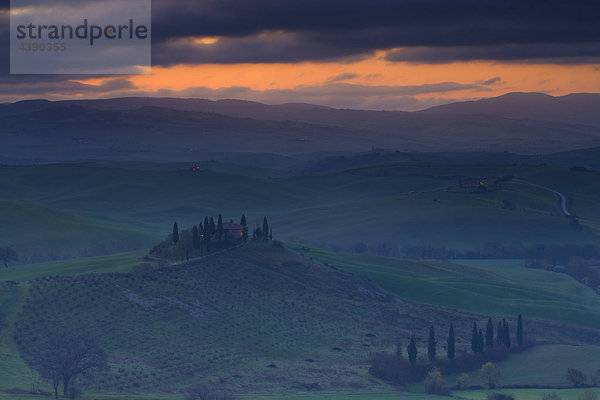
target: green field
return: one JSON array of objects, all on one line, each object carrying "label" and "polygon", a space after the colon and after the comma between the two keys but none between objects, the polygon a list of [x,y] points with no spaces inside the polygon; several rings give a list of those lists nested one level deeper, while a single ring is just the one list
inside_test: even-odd
[{"label": "green field", "polygon": [[[305,255],[359,276],[367,278],[402,299],[470,311],[480,314],[494,316],[515,316],[520,313],[529,318],[536,318],[600,328],[600,298],[590,289],[564,274],[525,268],[522,262],[501,260],[497,261],[458,261],[454,263],[439,261],[412,261],[365,255],[348,255],[329,252],[312,247]],[[292,247],[299,249],[306,246],[297,245]]]},{"label": "green field", "polygon": [[[0,202],[0,220],[6,228],[0,242],[17,246],[26,254],[59,258],[70,255],[75,257],[85,250],[91,255],[130,250],[147,246],[163,237],[176,219],[182,227],[197,224],[204,216],[222,213],[224,218],[238,220],[244,212],[251,226],[268,214],[277,238],[346,249],[357,243],[372,245],[386,243],[397,249],[405,245],[430,245],[464,249],[478,247],[490,242],[534,244],[597,243],[600,226],[600,172],[575,172],[567,168],[544,166],[493,166],[407,161],[399,164],[370,166],[312,174],[299,174],[279,169],[210,162],[199,163],[200,172],[186,171],[192,164],[170,164],[95,162],[15,167],[0,166],[0,182],[5,200]],[[565,192],[572,212],[580,218],[584,228],[580,233],[569,226],[569,220],[561,212],[557,196],[546,190],[520,181],[543,185]],[[459,188],[460,176],[470,178],[487,178],[488,190]],[[521,179],[495,184],[496,179],[509,175]]]},{"label": "green field", "polygon": [[[346,251],[361,243],[372,249],[383,243],[396,251],[409,244],[469,249],[490,242],[533,244],[598,243],[600,227],[600,173],[545,166],[490,166],[414,161],[305,174],[281,168],[254,167],[208,161],[199,164],[202,171],[188,172],[186,164],[98,162],[22,167],[0,166],[0,199],[1,246],[14,245],[21,256],[21,262],[111,253],[115,254],[42,263],[0,269],[0,281],[19,281],[20,288],[0,288],[0,307],[5,323],[0,328],[0,400],[12,396],[1,391],[15,387],[27,389],[40,379],[26,366],[44,332],[58,326],[90,332],[109,354],[111,369],[86,382],[86,391],[98,399],[182,399],[181,390],[199,383],[230,389],[248,399],[432,399],[424,394],[398,392],[368,375],[368,358],[372,352],[393,351],[397,339],[418,336],[420,357],[425,356],[427,328],[434,323],[441,354],[448,323],[454,322],[458,346],[468,346],[472,322],[484,323],[488,316],[507,319],[513,330],[517,314],[523,313],[527,337],[549,343],[513,356],[501,364],[506,384],[564,384],[564,368],[573,367],[590,374],[599,358],[600,298],[589,288],[562,274],[524,268],[523,260],[414,261],[360,254],[336,253],[304,245],[291,245],[298,253],[260,242],[178,266],[138,268],[150,246],[165,238],[175,220],[182,229],[198,223],[206,215],[237,220],[245,212],[251,229],[266,214],[276,238]],[[571,211],[581,218],[582,232],[575,231],[560,210],[558,196],[527,181],[566,193]],[[458,188],[458,177],[487,177],[488,190]],[[496,179],[508,174],[520,179],[494,184]],[[517,398],[533,398],[541,393],[522,391]],[[482,396],[480,392],[457,392],[457,397]],[[564,391],[564,398],[574,398],[576,391]],[[534,366],[550,366],[552,373]]]},{"label": "green field", "polygon": [[[516,400],[540,400],[545,393],[556,393],[561,400],[578,400],[580,396],[584,393],[586,389],[564,389],[560,390],[554,389],[500,389],[492,391],[494,392],[510,394],[514,395]],[[469,400],[487,400],[487,393],[490,391],[477,390],[479,391],[456,391],[453,396]],[[592,389],[595,394],[600,395],[600,390],[596,389]]]},{"label": "green field", "polygon": [[148,261],[145,257],[147,254],[147,250],[141,250],[132,252],[122,253],[105,256],[73,259],[51,262],[27,265],[6,269],[0,269],[0,281],[9,281],[26,282],[30,280],[53,276],[65,276],[87,274],[93,273],[98,274],[112,272],[126,272],[141,264],[156,265],[155,261]]},{"label": "green field", "polygon": [[161,236],[133,226],[127,226],[99,218],[84,216],[79,212],[61,211],[54,208],[11,200],[0,199],[0,224],[3,228],[0,232],[0,244],[13,246],[19,254],[19,263],[33,263],[57,259],[76,258],[81,256],[100,255],[126,251],[147,247],[158,240]]},{"label": "green field", "polygon": [[[501,385],[534,385],[552,387],[569,386],[570,384],[567,380],[565,374],[567,368],[576,368],[588,376],[600,369],[600,346],[578,346],[554,344],[536,346],[521,353],[513,354],[506,360],[498,363],[502,371]],[[480,379],[478,371],[474,371],[469,374],[471,384],[483,384]],[[448,381],[453,384],[456,380],[457,376],[448,376]]]},{"label": "green field", "polygon": [[[410,303],[383,303],[375,300],[380,290],[362,278],[370,277],[374,283],[383,270],[391,289],[405,285],[414,286],[413,295],[428,288],[427,278],[439,285],[471,279],[473,288],[492,278],[500,282],[515,274],[506,272],[494,274],[497,264],[489,260],[480,267],[446,263],[412,262],[377,257],[333,254],[314,249],[303,256],[265,243],[253,243],[245,247],[182,265],[132,273],[123,273],[140,262],[139,253],[25,266],[6,270],[0,280],[35,280],[4,292],[3,309],[9,310],[6,320],[10,329],[4,330],[2,353],[4,368],[11,373],[0,374],[0,388],[29,387],[36,378],[19,357],[18,349],[29,358],[38,338],[57,325],[92,333],[111,356],[112,369],[86,384],[90,391],[101,393],[108,391],[152,393],[167,388],[182,389],[200,381],[229,388],[238,393],[262,392],[276,397],[288,392],[289,398],[321,398],[314,393],[293,397],[310,386],[332,393],[322,398],[338,398],[338,392],[380,391],[366,372],[368,355],[375,351],[392,351],[397,335],[404,337],[416,332],[423,347],[429,324],[437,324],[442,343],[445,327],[453,320],[459,345],[468,342],[472,322],[483,317],[448,308]],[[576,359],[599,348],[580,347],[582,354],[568,351],[574,347],[539,347],[511,357],[502,368],[528,380],[540,379],[540,375],[530,371],[527,366],[543,363],[562,351],[555,368],[564,369],[568,366],[590,369],[593,363],[577,364]],[[547,324],[526,318],[526,334],[536,332],[543,341],[561,337],[564,342],[584,342],[589,339],[584,330],[558,324],[549,329]],[[538,296],[550,297],[549,281],[541,278],[546,272],[524,269],[530,289],[537,284]],[[561,285],[564,293],[554,293],[555,298],[568,297],[584,286],[566,279]],[[511,316],[509,306],[498,304],[498,312]],[[581,300],[570,305],[570,314],[586,303]],[[330,267],[311,261],[311,257],[327,262]],[[331,267],[346,269],[355,275],[342,273]],[[389,393],[380,398],[394,398],[395,393]],[[506,268],[523,268],[513,263]]]}]

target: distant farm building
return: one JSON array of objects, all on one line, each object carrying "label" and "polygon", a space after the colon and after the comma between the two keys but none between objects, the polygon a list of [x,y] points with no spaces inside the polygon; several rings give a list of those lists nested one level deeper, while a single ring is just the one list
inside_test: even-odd
[{"label": "distant farm building", "polygon": [[479,188],[486,187],[487,185],[486,178],[460,178],[459,181],[459,187],[464,188]]},{"label": "distant farm building", "polygon": [[223,228],[224,236],[233,239],[238,239],[242,237],[243,236],[244,226],[237,224],[232,221],[228,222],[224,222],[223,224]]}]

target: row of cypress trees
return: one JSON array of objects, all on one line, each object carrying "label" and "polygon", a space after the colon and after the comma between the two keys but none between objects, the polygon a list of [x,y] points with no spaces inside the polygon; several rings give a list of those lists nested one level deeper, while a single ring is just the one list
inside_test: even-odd
[{"label": "row of cypress trees", "polygon": [[[501,345],[511,348],[511,338],[509,326],[505,319],[498,323],[495,340],[494,337],[494,331],[492,318],[490,317],[487,322],[485,334],[482,329],[478,328],[475,321],[473,325],[471,344],[471,348],[474,353],[484,353],[486,349],[490,349],[497,345]],[[446,350],[447,360],[454,360],[456,343],[453,323],[451,323],[448,331]],[[436,351],[437,343],[435,339],[435,329],[433,325],[429,328],[428,345],[428,360],[432,363],[436,362],[437,356]],[[418,351],[416,341],[416,336],[412,334],[407,348],[408,358],[411,365],[415,365],[417,360]],[[519,313],[518,318],[516,339],[519,346],[523,345],[523,332],[522,315]],[[397,349],[397,354],[401,355],[401,347],[398,342]]]}]

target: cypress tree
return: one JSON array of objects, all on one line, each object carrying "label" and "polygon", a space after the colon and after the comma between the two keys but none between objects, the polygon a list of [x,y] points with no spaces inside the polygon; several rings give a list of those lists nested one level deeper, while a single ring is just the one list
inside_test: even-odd
[{"label": "cypress tree", "polygon": [[496,336],[496,344],[499,345],[503,344],[504,340],[504,335],[502,331],[502,326],[503,328],[501,321],[498,321]]},{"label": "cypress tree", "polygon": [[414,335],[410,338],[409,346],[408,344],[407,351],[408,355],[410,364],[414,366],[416,364],[417,356],[417,352],[416,339]]},{"label": "cypress tree", "polygon": [[268,238],[269,232],[269,227],[266,216],[265,216],[263,220],[262,232],[265,240],[269,239]]},{"label": "cypress tree", "polygon": [[204,235],[209,234],[210,225],[209,224],[209,220],[207,216],[204,217],[203,227]]},{"label": "cypress tree", "polygon": [[211,238],[215,233],[216,231],[215,223],[213,217],[210,217],[209,220],[209,230]]},{"label": "cypress tree", "polygon": [[220,247],[221,247],[223,240],[224,232],[223,227],[223,223],[221,214],[218,215],[217,230],[217,238],[219,246]]},{"label": "cypress tree", "polygon": [[447,357],[449,360],[453,360],[455,356],[455,340],[453,324],[451,323],[450,325],[447,343]]},{"label": "cypress tree", "polygon": [[179,234],[177,222],[175,222],[173,226],[172,236],[172,240],[174,244],[177,244],[179,240]]},{"label": "cypress tree", "polygon": [[523,344],[523,333],[522,316],[520,313],[518,316],[517,336],[517,344],[520,346],[524,345]]},{"label": "cypress tree", "polygon": [[248,239],[248,230],[247,223],[245,215],[242,215],[240,222],[240,224],[243,228],[242,233],[242,239],[244,243],[247,243]]},{"label": "cypress tree", "polygon": [[503,331],[504,339],[503,343],[505,344],[507,348],[510,348],[511,344],[510,333],[510,329],[508,324],[505,319],[504,321],[503,319]]},{"label": "cypress tree", "polygon": [[193,240],[193,248],[197,249],[200,248],[201,244],[200,241],[200,237],[198,227],[194,225],[192,232]]},{"label": "cypress tree", "polygon": [[494,341],[493,323],[491,317],[489,317],[488,320],[486,328],[485,337],[485,344],[487,348],[489,348],[493,347]]},{"label": "cypress tree", "polygon": [[434,326],[432,325],[429,330],[428,345],[428,358],[431,363],[435,363],[436,359],[436,344],[435,337]]},{"label": "cypress tree", "polygon": [[474,353],[477,353],[478,351],[478,331],[477,324],[475,321],[473,324],[472,333],[471,344],[471,348]]},{"label": "cypress tree", "polygon": [[480,327],[478,334],[478,349],[479,353],[483,353],[485,348],[484,335],[482,330]]}]

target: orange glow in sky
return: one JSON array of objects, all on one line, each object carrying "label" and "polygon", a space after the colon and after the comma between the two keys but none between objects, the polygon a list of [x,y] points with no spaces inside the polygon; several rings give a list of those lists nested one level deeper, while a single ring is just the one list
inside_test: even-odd
[{"label": "orange glow in sky", "polygon": [[[136,75],[127,77],[140,92],[149,93],[168,91],[173,95],[190,88],[203,87],[214,89],[237,87],[244,87],[257,91],[280,89],[293,89],[326,85],[322,89],[327,90],[327,84],[333,82],[369,86],[414,86],[452,82],[464,85],[476,85],[476,88],[451,91],[413,94],[418,99],[437,98],[468,99],[498,96],[510,92],[541,92],[556,96],[582,92],[600,92],[600,67],[593,65],[529,64],[519,63],[511,64],[485,61],[459,62],[444,64],[415,64],[399,62],[389,62],[384,59],[385,52],[379,52],[372,57],[351,63],[331,62],[316,62],[257,64],[217,64],[179,65],[168,67],[153,67],[151,75]],[[102,83],[104,79],[79,80],[79,82],[95,85]],[[205,45],[216,42],[219,38],[200,38],[201,43]]]}]

